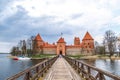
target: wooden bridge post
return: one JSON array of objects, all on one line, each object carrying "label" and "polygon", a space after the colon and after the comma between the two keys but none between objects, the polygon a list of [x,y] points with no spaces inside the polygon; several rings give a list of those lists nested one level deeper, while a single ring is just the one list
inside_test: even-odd
[{"label": "wooden bridge post", "polygon": [[83,66],[84,68],[83,64],[81,64],[81,68],[82,72],[81,70],[81,75],[84,79],[84,74],[83,73],[84,69]]},{"label": "wooden bridge post", "polygon": [[105,78],[103,74],[99,72],[96,77],[96,80],[98,78],[100,80],[105,80]]},{"label": "wooden bridge post", "polygon": [[25,74],[24,80],[30,80],[30,72],[29,72]]},{"label": "wooden bridge post", "polygon": [[[45,69],[45,74],[47,71],[47,67]],[[45,66],[47,66],[47,61],[46,63],[45,61]]]},{"label": "wooden bridge post", "polygon": [[89,66],[87,66],[87,73],[86,80],[90,80],[90,77],[91,71]]},{"label": "wooden bridge post", "polygon": [[74,67],[76,71],[77,68],[77,66],[76,68],[77,64],[77,61],[75,59]]},{"label": "wooden bridge post", "polygon": [[77,62],[77,72],[80,73],[79,68],[79,62]]},{"label": "wooden bridge post", "polygon": [[[43,77],[43,73],[45,72],[42,71],[41,77]],[[44,63],[40,66],[42,66],[43,69],[44,67]]]},{"label": "wooden bridge post", "polygon": [[47,68],[50,68],[50,61],[48,59],[48,65],[49,67]]},{"label": "wooden bridge post", "polygon": [[36,67],[36,73],[40,72],[39,71],[39,67]]}]

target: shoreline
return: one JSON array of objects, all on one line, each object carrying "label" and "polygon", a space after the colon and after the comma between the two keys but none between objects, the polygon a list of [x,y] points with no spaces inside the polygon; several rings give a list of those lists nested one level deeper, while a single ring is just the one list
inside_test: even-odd
[{"label": "shoreline", "polygon": [[18,56],[10,56],[12,55],[6,57],[13,59],[11,58],[16,58]]},{"label": "shoreline", "polygon": [[[46,59],[48,58],[31,58],[31,60],[39,60]],[[8,58],[13,59],[13,58],[17,58],[17,56],[7,56]]]},{"label": "shoreline", "polygon": [[79,59],[86,59],[90,60],[91,58],[91,60],[100,59],[107,59],[116,60],[120,60],[120,57],[111,56],[113,57],[101,56],[96,55],[94,56],[84,56],[80,58],[76,58]]},{"label": "shoreline", "polygon": [[[76,57],[77,58],[73,57],[71,58],[78,59],[83,59],[90,60],[103,59],[107,59],[116,60],[120,60],[120,57],[111,56],[113,57],[104,56],[94,55],[92,56],[88,56]],[[31,60],[36,60],[49,58],[51,57],[31,57]],[[7,56],[7,57],[12,59],[17,57],[18,56],[14,56],[10,55],[11,56]]]}]

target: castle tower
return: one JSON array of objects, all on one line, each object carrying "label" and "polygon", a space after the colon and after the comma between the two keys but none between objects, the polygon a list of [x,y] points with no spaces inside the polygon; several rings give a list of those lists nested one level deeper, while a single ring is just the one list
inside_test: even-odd
[{"label": "castle tower", "polygon": [[80,45],[80,41],[79,37],[75,37],[74,40],[74,45]]},{"label": "castle tower", "polygon": [[35,51],[35,53],[42,53],[43,48],[42,50],[44,43],[44,42],[41,37],[40,34],[37,34],[37,35],[34,40],[33,43],[33,48]]},{"label": "castle tower", "polygon": [[58,55],[60,54],[65,55],[65,51],[66,41],[65,43],[64,38],[61,37],[57,42],[57,55]]},{"label": "castle tower", "polygon": [[93,53],[94,49],[94,40],[90,34],[88,33],[90,32],[86,32],[86,33],[82,41],[82,47],[86,53]]}]

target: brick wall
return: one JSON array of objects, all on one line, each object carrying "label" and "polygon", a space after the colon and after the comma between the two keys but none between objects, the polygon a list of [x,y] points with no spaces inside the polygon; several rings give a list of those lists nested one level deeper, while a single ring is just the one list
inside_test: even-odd
[{"label": "brick wall", "polygon": [[81,53],[81,48],[66,48],[66,54],[69,55],[80,55]]},{"label": "brick wall", "polygon": [[43,48],[43,54],[56,54],[56,48]]}]

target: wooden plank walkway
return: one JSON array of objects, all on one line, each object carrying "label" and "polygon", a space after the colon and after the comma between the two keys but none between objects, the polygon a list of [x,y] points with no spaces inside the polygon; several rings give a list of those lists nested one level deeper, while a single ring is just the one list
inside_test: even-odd
[{"label": "wooden plank walkway", "polygon": [[45,80],[82,80],[80,77],[70,65],[65,59],[61,57],[62,58],[58,58],[49,70],[44,79]]}]

